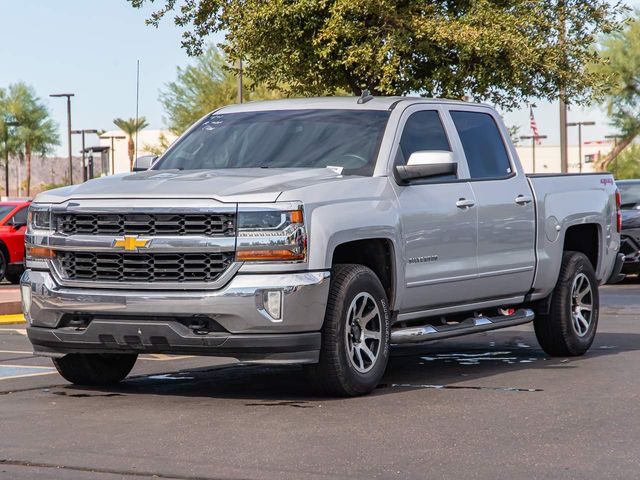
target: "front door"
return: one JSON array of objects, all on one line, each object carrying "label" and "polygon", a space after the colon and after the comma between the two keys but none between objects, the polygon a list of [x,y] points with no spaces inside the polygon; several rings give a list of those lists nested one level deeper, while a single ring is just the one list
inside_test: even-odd
[{"label": "front door", "polygon": [[[403,236],[405,294],[400,308],[404,312],[467,302],[475,295],[470,288],[477,274],[476,252],[477,240],[477,217],[476,200],[469,182],[459,181],[466,176],[466,167],[459,161],[458,177],[416,182],[409,185],[397,187]],[[406,115],[396,156],[396,165],[405,163],[414,151],[453,151],[442,122],[440,110],[435,109],[425,110],[420,107],[409,110]]]}]

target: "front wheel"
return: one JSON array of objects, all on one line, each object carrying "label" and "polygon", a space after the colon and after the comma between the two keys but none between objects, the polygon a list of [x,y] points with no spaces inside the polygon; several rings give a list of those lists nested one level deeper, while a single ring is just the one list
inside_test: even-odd
[{"label": "front wheel", "polygon": [[55,366],[60,375],[70,382],[77,385],[109,385],[118,383],[126,377],[132,369],[137,359],[137,354],[69,354],[62,357],[52,359]]},{"label": "front wheel", "polygon": [[389,355],[389,310],[385,291],[375,273],[365,266],[352,264],[334,265],[326,313],[322,331],[322,342],[319,363],[306,368],[312,381],[324,394],[340,396],[355,396],[369,393],[377,386],[385,371]]},{"label": "front wheel", "polygon": [[537,339],[545,352],[552,356],[578,356],[584,354],[590,347],[594,340],[597,328],[599,312],[599,300],[598,283],[591,262],[583,253],[570,251],[564,253],[558,281],[552,295],[549,314],[536,316],[534,320],[534,327]]},{"label": "front wheel", "polygon": [[24,272],[24,270],[20,270],[16,271],[7,271],[5,278],[11,283],[15,285],[19,284],[20,282],[21,277]]}]

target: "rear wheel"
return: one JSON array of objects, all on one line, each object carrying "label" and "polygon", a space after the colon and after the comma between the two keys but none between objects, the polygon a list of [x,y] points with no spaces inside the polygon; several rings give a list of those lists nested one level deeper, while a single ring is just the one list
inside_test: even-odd
[{"label": "rear wheel", "polygon": [[69,354],[59,358],[53,358],[53,362],[60,375],[70,382],[77,385],[105,385],[116,384],[125,378],[131,371],[137,359],[137,354]]},{"label": "rear wheel", "polygon": [[597,328],[599,312],[599,300],[598,283],[591,263],[585,255],[579,252],[565,252],[563,258],[558,281],[552,295],[551,304],[549,314],[535,316],[534,327],[537,338],[544,351],[552,356],[578,356],[584,354],[590,347],[595,337]]},{"label": "rear wheel", "polygon": [[367,266],[346,264],[334,266],[328,302],[322,332],[322,344],[319,363],[307,367],[311,380],[325,394],[340,396],[355,396],[368,393],[376,387],[385,371],[389,355],[389,311],[385,292],[377,276]]}]

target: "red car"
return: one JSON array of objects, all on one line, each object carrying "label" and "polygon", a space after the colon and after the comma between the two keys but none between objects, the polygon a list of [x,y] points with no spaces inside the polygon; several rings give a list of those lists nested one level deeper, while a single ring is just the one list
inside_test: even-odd
[{"label": "red car", "polygon": [[5,278],[10,282],[14,284],[18,284],[24,269],[25,241],[25,233],[27,222],[28,208],[31,202],[29,201],[8,201],[0,203],[0,280]]}]

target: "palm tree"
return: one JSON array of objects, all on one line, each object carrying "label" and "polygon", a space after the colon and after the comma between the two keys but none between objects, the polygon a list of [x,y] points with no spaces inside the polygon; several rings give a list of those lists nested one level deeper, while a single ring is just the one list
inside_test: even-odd
[{"label": "palm tree", "polygon": [[120,118],[116,118],[113,123],[125,133],[128,137],[128,154],[130,162],[130,170],[133,170],[135,147],[133,136],[138,134],[139,131],[145,128],[149,125],[145,117],[140,117],[136,120],[134,117],[127,120]]},{"label": "palm tree", "polygon": [[24,157],[26,161],[26,184],[27,196],[30,196],[31,178],[31,161],[32,153],[36,152],[43,156],[51,152],[54,146],[59,144],[59,138],[57,132],[57,126],[50,117],[48,109],[32,88],[21,82],[9,86],[3,97],[3,108],[8,115],[12,116],[19,125],[16,131],[16,140],[15,144],[20,145],[13,153],[20,153],[24,145]]}]

